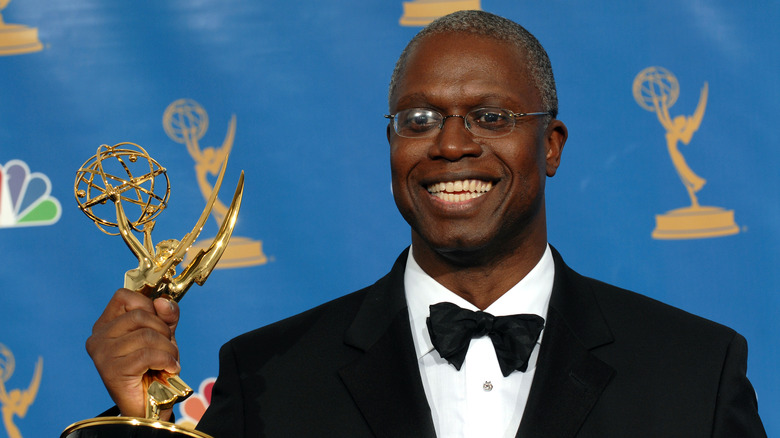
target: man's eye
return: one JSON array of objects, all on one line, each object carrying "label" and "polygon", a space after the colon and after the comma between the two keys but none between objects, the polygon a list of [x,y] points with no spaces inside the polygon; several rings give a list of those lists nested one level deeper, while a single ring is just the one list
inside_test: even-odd
[{"label": "man's eye", "polygon": [[474,114],[474,120],[478,125],[486,127],[493,126],[500,126],[508,124],[508,117],[503,112],[499,111],[489,111],[480,111]]},{"label": "man's eye", "polygon": [[431,118],[426,115],[418,114],[411,118],[411,119],[410,123],[416,125],[426,125],[430,123],[430,119]]},{"label": "man's eye", "polygon": [[424,130],[429,129],[435,126],[436,122],[435,118],[431,112],[427,111],[415,111],[417,112],[412,112],[407,115],[405,125],[411,129],[418,130]]}]

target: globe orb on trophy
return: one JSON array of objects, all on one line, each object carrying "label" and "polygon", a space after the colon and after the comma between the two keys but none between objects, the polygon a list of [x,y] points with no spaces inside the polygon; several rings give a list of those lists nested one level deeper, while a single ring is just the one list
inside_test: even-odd
[{"label": "globe orb on trophy", "polygon": [[722,236],[739,233],[739,229],[734,220],[734,211],[717,207],[700,205],[697,194],[706,184],[706,179],[695,173],[688,164],[679,148],[678,143],[689,145],[695,132],[700,128],[706,107],[708,95],[708,84],[704,82],[697,107],[691,116],[678,115],[672,119],[669,110],[676,102],[680,93],[680,87],[677,78],[669,71],[663,67],[653,66],[642,70],[635,78],[633,84],[633,94],[637,103],[644,109],[655,113],[659,121],[666,131],[667,150],[677,173],[687,192],[691,203],[689,207],[679,208],[656,216],[656,225],[651,237],[658,239],[691,239]]},{"label": "globe orb on trophy", "polygon": [[170,195],[170,183],[166,170],[141,147],[131,143],[121,143],[114,146],[101,145],[96,154],[85,162],[77,172],[76,183],[74,187],[75,195],[79,208],[105,233],[111,235],[119,235],[109,231],[104,227],[118,228],[119,223],[104,218],[114,216],[114,205],[107,205],[112,195],[120,196],[121,201],[130,203],[138,207],[138,216],[128,224],[135,231],[143,232],[142,226],[149,224],[166,208]]},{"label": "globe orb on trophy", "polygon": [[[210,243],[194,248],[194,244],[211,212],[225,173],[227,157],[221,162],[221,168],[205,208],[194,227],[180,239],[167,239],[154,244],[152,234],[156,218],[166,208],[170,193],[170,184],[165,169],[137,144],[126,142],[111,146],[101,145],[94,156],[87,160],[77,172],[74,192],[79,208],[107,235],[120,235],[138,260],[138,267],[125,272],[124,287],[152,298],[162,297],[179,302],[193,283],[204,284],[228,246],[237,218],[243,194],[244,177],[242,172],[230,206],[226,210],[217,235]],[[178,375],[159,370],[148,370],[142,379],[145,395],[145,418],[103,417],[85,420],[71,425],[62,434],[62,438],[171,436],[208,437],[204,434],[179,428],[175,425],[160,421],[160,412],[187,398],[193,391]],[[183,271],[177,274],[176,267],[191,252]],[[124,203],[136,207],[131,219],[125,210]],[[135,236],[136,231],[142,233],[143,242]],[[107,228],[117,228],[117,233],[109,232]]]}]

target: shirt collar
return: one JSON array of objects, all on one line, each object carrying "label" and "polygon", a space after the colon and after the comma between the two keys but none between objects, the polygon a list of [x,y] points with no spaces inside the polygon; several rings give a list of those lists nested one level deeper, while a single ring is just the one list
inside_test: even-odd
[{"label": "shirt collar", "polygon": [[[426,322],[430,312],[429,306],[441,302],[451,302],[465,309],[477,311],[477,307],[443,286],[422,270],[413,257],[413,252],[410,248],[404,276],[405,295],[408,305],[413,338],[418,359],[433,350]],[[554,277],[554,262],[549,244],[538,263],[524,278],[488,307],[485,312],[498,316],[524,313],[537,314],[546,319]]]}]

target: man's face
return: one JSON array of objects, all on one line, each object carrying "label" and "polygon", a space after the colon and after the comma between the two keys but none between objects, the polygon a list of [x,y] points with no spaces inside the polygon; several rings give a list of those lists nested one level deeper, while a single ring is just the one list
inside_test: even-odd
[{"label": "man's face", "polygon": [[[549,117],[519,117],[512,133],[502,138],[482,138],[474,136],[465,127],[462,118],[451,117],[435,136],[426,138],[405,138],[397,135],[392,126],[388,127],[394,197],[398,208],[413,230],[412,240],[417,258],[420,245],[439,254],[466,254],[480,251],[482,256],[500,256],[503,251],[516,251],[529,240],[546,242],[544,203],[544,179],[555,174],[566,137],[566,127],[558,120],[548,123]],[[524,54],[506,43],[484,37],[462,34],[444,34],[425,37],[410,55],[390,102],[391,113],[408,108],[431,108],[445,115],[463,115],[480,107],[493,107],[511,110],[517,113],[547,111],[542,105],[540,95],[528,76]],[[477,195],[452,196],[471,191]]]}]

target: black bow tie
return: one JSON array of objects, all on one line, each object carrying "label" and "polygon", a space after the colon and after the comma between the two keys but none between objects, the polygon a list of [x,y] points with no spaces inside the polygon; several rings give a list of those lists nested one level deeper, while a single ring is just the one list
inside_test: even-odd
[{"label": "black bow tie", "polygon": [[471,339],[488,335],[493,343],[502,373],[506,378],[513,370],[526,371],[531,353],[544,326],[544,319],[538,315],[524,314],[495,317],[488,313],[463,309],[454,304],[445,302],[430,306],[430,317],[426,320],[432,342],[438,353],[459,371],[463,364]]}]

